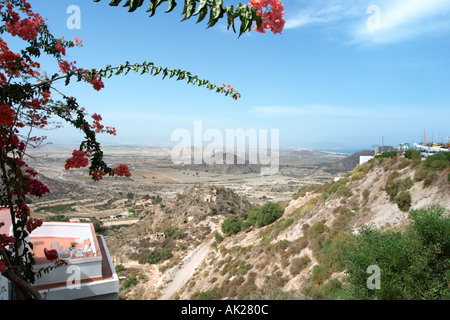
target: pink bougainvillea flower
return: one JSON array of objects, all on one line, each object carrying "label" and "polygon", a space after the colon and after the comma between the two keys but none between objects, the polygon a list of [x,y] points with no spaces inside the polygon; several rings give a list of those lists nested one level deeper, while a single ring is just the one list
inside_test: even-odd
[{"label": "pink bougainvillea flower", "polygon": [[265,29],[266,30],[272,31],[274,34],[281,33],[283,29],[285,24],[284,15],[284,6],[281,2],[281,0],[250,0],[249,6],[258,10],[258,14],[262,19],[262,25],[258,28],[254,25],[253,29],[261,33],[265,33]]}]

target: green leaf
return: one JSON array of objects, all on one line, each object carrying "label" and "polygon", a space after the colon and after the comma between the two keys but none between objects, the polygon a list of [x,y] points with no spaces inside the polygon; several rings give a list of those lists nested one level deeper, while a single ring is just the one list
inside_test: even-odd
[{"label": "green leaf", "polygon": [[194,16],[199,14],[200,12],[203,8],[207,8],[207,0],[200,0],[198,9],[197,10],[194,14]]},{"label": "green leaf", "polygon": [[156,73],[155,71],[154,76],[158,75],[162,70],[162,67],[160,66],[156,69]]},{"label": "green leaf", "polygon": [[183,19],[180,21],[184,21],[190,18],[194,14],[196,7],[196,0],[185,0],[185,5],[183,11],[183,12],[185,15]]},{"label": "green leaf", "polygon": [[128,11],[130,12],[134,12],[138,7],[142,6],[142,5],[144,1],[145,0],[130,0],[129,9]]},{"label": "green leaf", "polygon": [[142,75],[145,73],[149,73],[149,69],[148,66],[144,65],[142,69],[141,74]]},{"label": "green leaf", "polygon": [[234,24],[235,16],[234,10],[234,6],[232,4],[230,8],[228,5],[225,9],[227,14],[227,31],[230,27],[231,26],[234,32],[236,32]]},{"label": "green leaf", "polygon": [[177,70],[176,69],[172,69],[171,71],[170,69],[169,76],[171,78],[176,74]]},{"label": "green leaf", "polygon": [[168,75],[168,71],[167,68],[165,68],[162,70],[163,74],[163,79],[166,79],[164,78]]},{"label": "green leaf", "polygon": [[156,9],[158,5],[158,3],[157,5],[158,0],[150,0],[150,6],[148,10],[147,11],[147,12],[151,12],[150,17],[151,17],[156,13]]},{"label": "green leaf", "polygon": [[167,11],[165,12],[167,13],[171,12],[177,5],[178,4],[174,1],[176,0],[169,0],[169,6]]},{"label": "green leaf", "polygon": [[[112,0],[110,4],[108,5],[113,6],[118,6],[120,4],[121,0]],[[101,0],[94,0],[95,2],[99,2]]]},{"label": "green leaf", "polygon": [[[232,29],[236,34],[235,19],[239,18],[241,23],[239,33],[239,37],[244,33],[250,31],[254,22],[256,22],[257,28],[261,26],[262,21],[261,17],[257,15],[257,10],[239,2],[235,9],[233,5],[224,8],[224,0],[184,0],[183,17],[182,21],[189,20],[193,15],[198,16],[197,24],[198,23],[204,20],[209,10],[210,16],[207,24],[207,28],[213,27],[219,20],[223,18],[226,12],[227,18],[227,30]],[[169,3],[166,13],[172,12],[177,5],[176,0],[149,0],[150,5],[147,11],[151,13],[150,17],[154,16],[159,5],[164,2],[168,1]],[[130,13],[142,6],[145,0],[127,0],[123,6],[124,7],[128,7]],[[109,4],[111,6],[117,6],[123,1],[119,0],[111,0]],[[100,2],[100,0],[92,0],[95,2]]]},{"label": "green leaf", "polygon": [[198,20],[197,21],[198,24],[200,22],[203,21],[206,16],[208,12],[208,8],[206,7],[205,7],[201,9]]},{"label": "green leaf", "polygon": [[119,65],[119,66],[115,74],[118,75],[122,73],[124,68],[124,66],[123,65]]}]

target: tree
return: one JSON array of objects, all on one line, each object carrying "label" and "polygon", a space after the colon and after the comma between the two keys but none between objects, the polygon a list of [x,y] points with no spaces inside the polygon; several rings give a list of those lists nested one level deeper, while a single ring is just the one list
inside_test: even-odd
[{"label": "tree", "polygon": [[221,229],[224,234],[230,235],[237,234],[240,230],[241,232],[242,225],[242,221],[240,217],[236,216],[230,216],[232,217],[228,217],[223,221]]},{"label": "tree", "polygon": [[[97,133],[117,134],[115,128],[103,125],[101,115],[95,114],[89,115],[84,108],[78,104],[75,97],[69,97],[55,88],[55,83],[63,80],[66,86],[72,81],[85,82],[99,92],[104,86],[103,79],[131,71],[157,76],[173,78],[230,96],[234,99],[241,97],[240,93],[226,84],[219,86],[181,69],[156,66],[151,62],[133,63],[127,62],[116,67],[108,66],[98,69],[84,69],[65,59],[66,50],[76,47],[82,47],[82,40],[75,38],[71,41],[53,36],[43,18],[32,10],[31,5],[25,0],[0,0],[0,16],[3,23],[0,27],[0,34],[8,33],[23,40],[24,48],[18,53],[11,51],[4,39],[0,37],[0,176],[2,183],[0,191],[0,206],[8,208],[11,218],[13,235],[0,234],[0,273],[12,282],[18,299],[41,299],[39,292],[32,286],[37,277],[66,262],[60,260],[53,266],[36,272],[32,268],[34,263],[33,246],[27,239],[33,230],[42,225],[42,221],[31,217],[27,199],[31,196],[40,197],[49,192],[48,188],[36,178],[37,172],[28,167],[24,159],[27,148],[40,146],[47,138],[32,136],[33,128],[47,128],[50,124],[50,119],[55,116],[78,129],[84,134],[84,139],[66,162],[65,169],[89,167],[89,173],[94,181],[100,181],[105,175],[130,176],[129,168],[123,164],[111,169],[103,160],[103,152],[97,140]],[[185,0],[184,21],[194,15],[199,15],[200,22],[210,11],[210,19],[208,27],[212,27],[217,21],[227,15],[228,27],[234,28],[234,19],[239,18],[241,22],[240,34],[251,30],[252,24],[256,22],[255,29],[260,32],[270,30],[275,33],[279,33],[284,23],[282,11],[283,7],[279,0],[251,0],[249,6],[223,7],[223,0]],[[53,58],[59,67],[59,73],[48,76],[40,70],[40,65],[34,60],[44,54]],[[145,0],[130,0],[125,3],[131,13],[142,5]],[[166,0],[150,0],[150,10],[153,16],[157,7]],[[169,13],[175,6],[177,1],[169,0]],[[117,6],[122,0],[112,0],[109,5]]]},{"label": "tree", "polygon": [[[450,299],[450,217],[448,211],[436,205],[427,208],[416,210],[411,210],[409,217],[411,222],[404,232],[390,229],[384,232],[370,227],[364,227],[345,245],[343,253],[338,259],[347,273],[350,285],[347,289],[348,297],[352,299],[405,300],[413,300]],[[379,268],[379,288],[371,288],[368,284],[372,265]]]},{"label": "tree", "polygon": [[283,212],[283,211],[278,204],[270,202],[269,202],[262,206],[256,221],[257,226],[260,227],[267,225],[275,221],[282,216]]}]

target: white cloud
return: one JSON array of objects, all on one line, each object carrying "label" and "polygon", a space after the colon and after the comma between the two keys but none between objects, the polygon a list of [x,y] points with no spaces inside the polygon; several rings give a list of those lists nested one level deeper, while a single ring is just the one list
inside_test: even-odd
[{"label": "white cloud", "polygon": [[365,26],[359,26],[353,30],[353,39],[357,42],[377,44],[386,44],[406,41],[424,36],[439,36],[450,32],[450,1],[446,0],[429,0],[425,1],[421,0],[398,0],[396,1],[384,1],[379,5],[380,11],[380,24],[381,28],[378,30],[371,30]]},{"label": "white cloud", "polygon": [[[450,0],[367,0],[363,1],[357,0],[331,0],[303,1],[296,2],[300,7],[298,13],[294,14],[287,12],[286,29],[300,28],[310,26],[321,28],[328,31],[331,29],[347,38],[345,42],[364,44],[386,44],[406,41],[424,36],[438,36],[450,33]],[[374,30],[368,27],[368,21],[376,17],[374,11],[367,11],[370,6],[378,8],[380,20],[380,29]]]},{"label": "white cloud", "polygon": [[337,21],[342,19],[351,12],[344,5],[334,1],[332,3],[322,7],[318,7],[316,2],[316,7],[307,7],[303,9],[300,13],[294,16],[287,19],[286,22],[285,28],[289,29],[301,27],[313,24],[314,25],[322,25]]}]

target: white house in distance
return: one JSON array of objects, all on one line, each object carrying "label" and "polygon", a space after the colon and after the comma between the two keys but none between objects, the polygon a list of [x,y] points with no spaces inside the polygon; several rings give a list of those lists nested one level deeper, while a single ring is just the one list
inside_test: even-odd
[{"label": "white house in distance", "polygon": [[374,158],[373,154],[372,156],[360,156],[359,159],[359,164],[361,165],[365,163]]},{"label": "white house in distance", "polygon": [[[35,271],[54,264],[51,256],[45,254],[44,250],[55,250],[60,258],[66,260],[67,264],[56,268],[47,273],[43,273],[41,278],[37,279],[34,285],[47,300],[101,299],[118,299],[119,281],[103,237],[96,235],[92,223],[44,222],[42,226],[33,231],[28,240],[33,244],[33,251],[35,258]],[[12,289],[6,278],[0,276],[0,298],[5,300],[13,298]],[[0,209],[0,221],[6,222],[0,232],[10,234],[11,228],[9,209]]]}]

